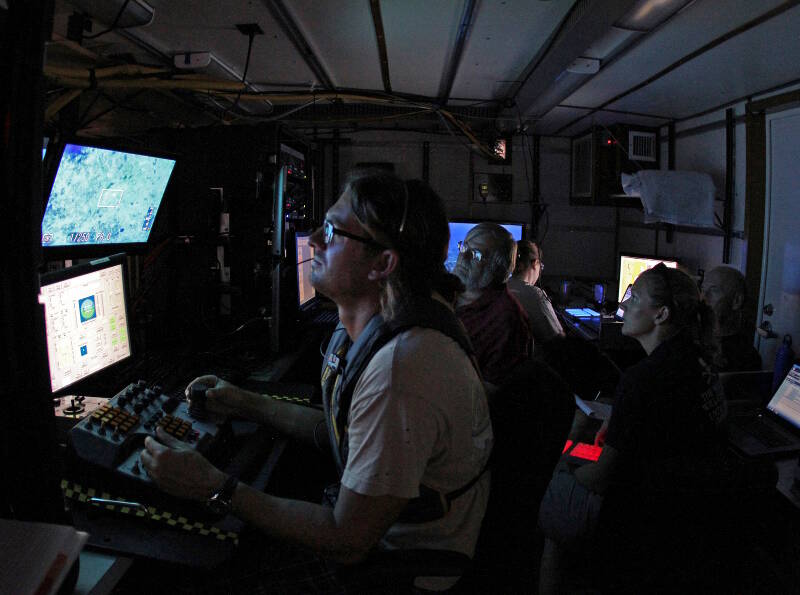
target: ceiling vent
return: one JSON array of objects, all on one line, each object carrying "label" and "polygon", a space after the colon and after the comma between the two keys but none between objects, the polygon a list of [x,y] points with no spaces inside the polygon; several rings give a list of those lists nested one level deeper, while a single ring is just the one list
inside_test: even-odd
[{"label": "ceiling vent", "polygon": [[628,140],[628,159],[639,161],[656,162],[657,160],[656,133],[630,130]]}]

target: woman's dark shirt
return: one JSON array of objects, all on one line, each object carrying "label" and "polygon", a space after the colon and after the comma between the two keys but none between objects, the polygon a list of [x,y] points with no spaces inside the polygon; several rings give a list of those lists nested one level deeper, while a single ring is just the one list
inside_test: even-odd
[{"label": "woman's dark shirt", "polygon": [[605,443],[612,446],[619,452],[620,460],[614,475],[614,483],[626,485],[642,485],[646,480],[657,484],[683,482],[672,475],[689,473],[694,466],[692,462],[707,458],[721,442],[720,426],[726,414],[726,405],[721,388],[714,374],[701,362],[699,350],[688,337],[681,333],[663,342],[647,357],[625,371],[617,387],[616,397]]}]

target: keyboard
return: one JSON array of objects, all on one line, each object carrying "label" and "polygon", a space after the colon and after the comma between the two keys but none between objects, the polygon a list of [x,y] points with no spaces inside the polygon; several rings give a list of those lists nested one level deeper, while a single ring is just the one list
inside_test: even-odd
[{"label": "keyboard", "polygon": [[767,446],[772,447],[781,447],[790,445],[793,442],[780,434],[772,427],[765,423],[760,419],[753,419],[743,426],[745,430]]}]

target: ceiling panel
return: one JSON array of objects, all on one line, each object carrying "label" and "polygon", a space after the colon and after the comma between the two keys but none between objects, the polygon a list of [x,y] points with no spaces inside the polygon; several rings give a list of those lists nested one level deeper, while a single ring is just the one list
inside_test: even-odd
[{"label": "ceiling panel", "polygon": [[[464,2],[419,0],[384,0],[381,4],[392,91],[437,97],[442,76],[454,46]],[[360,60],[354,59],[352,67],[356,68]]]},{"label": "ceiling panel", "polygon": [[534,124],[534,130],[537,134],[548,135],[555,135],[571,137],[583,133],[592,125],[607,126],[614,124],[631,124],[650,127],[657,127],[666,124],[667,120],[662,118],[603,111],[593,112],[586,109],[559,106],[555,108]]},{"label": "ceiling panel", "polygon": [[571,8],[574,0],[559,0],[547,2],[527,0],[496,0],[480,2],[452,90],[452,96],[469,98],[496,99],[505,97],[510,86],[521,74]]},{"label": "ceiling panel", "polygon": [[[247,55],[248,37],[237,30],[235,24],[256,23],[264,30],[264,34],[255,36],[247,78],[250,82],[281,83],[293,82],[310,86],[314,76],[290,41],[283,33],[262,2],[243,0],[228,0],[224,2],[211,2],[207,0],[184,0],[177,2],[166,0],[148,0],[155,10],[154,20],[149,26],[129,30],[131,34],[170,56],[177,53],[209,51],[223,64],[231,69],[233,78],[239,78],[243,73]],[[97,42],[106,41],[101,37]],[[91,47],[88,41],[85,46]]]},{"label": "ceiling panel", "polygon": [[[800,6],[736,37],[685,64],[644,88],[610,105],[613,109],[634,110],[668,114],[678,118],[687,117],[707,109],[746,97],[782,84],[800,79],[800,62],[797,58],[800,53]],[[777,38],[781,40],[780,50],[775,52],[774,42]]]},{"label": "ceiling panel", "polygon": [[534,124],[534,130],[537,134],[546,135],[554,134],[558,129],[572,121],[588,113],[587,109],[573,108],[558,106],[551,110]]},{"label": "ceiling panel", "polygon": [[335,1],[303,0],[287,0],[286,4],[315,54],[317,58],[327,71],[335,86],[348,88],[383,90],[377,41],[368,0],[339,0]]},{"label": "ceiling panel", "polygon": [[608,66],[604,68],[584,85],[562,102],[563,105],[597,106],[643,81],[719,36],[781,4],[780,0],[698,0],[642,42]]}]

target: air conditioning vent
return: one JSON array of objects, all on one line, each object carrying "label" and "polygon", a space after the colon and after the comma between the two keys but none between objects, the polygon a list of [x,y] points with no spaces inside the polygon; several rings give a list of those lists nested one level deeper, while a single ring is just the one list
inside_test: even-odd
[{"label": "air conditioning vent", "polygon": [[656,133],[630,130],[629,132],[628,145],[628,159],[639,161],[656,162],[657,159]]},{"label": "air conditioning vent", "polygon": [[593,134],[588,134],[572,141],[572,161],[571,194],[574,197],[591,197],[593,190]]}]

